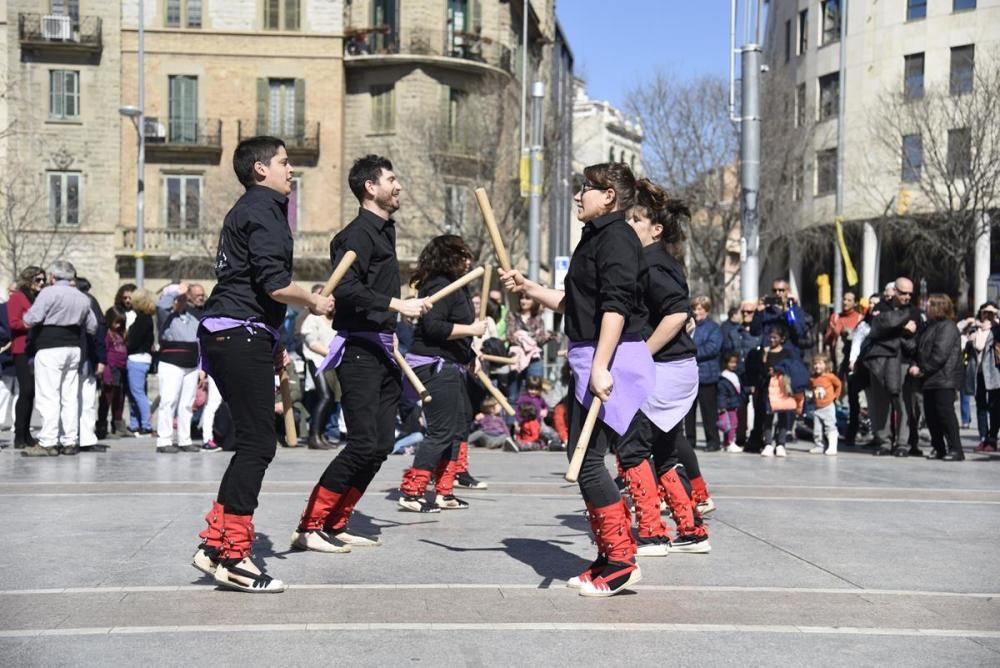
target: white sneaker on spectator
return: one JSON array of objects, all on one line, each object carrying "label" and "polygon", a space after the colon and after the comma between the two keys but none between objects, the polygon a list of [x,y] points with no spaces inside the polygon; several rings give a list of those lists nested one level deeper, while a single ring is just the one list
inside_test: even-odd
[{"label": "white sneaker on spectator", "polygon": [[787,456],[787,452],[785,446],[781,445],[777,445],[774,453],[776,457],[781,457],[783,458]]},{"label": "white sneaker on spectator", "polygon": [[744,448],[734,443],[730,443],[726,448],[725,451],[729,453],[740,453],[744,452]]},{"label": "white sneaker on spectator", "polygon": [[765,445],[760,454],[763,457],[773,457],[775,454],[775,448],[773,444]]},{"label": "white sneaker on spectator", "polygon": [[810,449],[809,453],[812,454],[820,454],[820,455],[824,454],[824,447],[820,445],[817,445]]}]

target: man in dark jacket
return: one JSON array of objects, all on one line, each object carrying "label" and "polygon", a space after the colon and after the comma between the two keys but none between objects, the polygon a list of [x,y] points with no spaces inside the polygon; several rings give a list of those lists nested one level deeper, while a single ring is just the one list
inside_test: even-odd
[{"label": "man in dark jacket", "polygon": [[101,306],[94,296],[90,294],[91,284],[86,278],[77,277],[74,285],[90,299],[90,308],[97,322],[97,330],[93,335],[81,330],[80,395],[80,411],[79,448],[81,452],[106,452],[107,446],[98,442],[100,438],[106,437],[106,433],[98,434],[96,430],[98,402],[100,391],[100,382],[107,359],[105,337],[107,329]]},{"label": "man in dark jacket", "polygon": [[805,346],[808,333],[808,321],[805,313],[791,296],[789,282],[783,279],[773,281],[772,288],[772,296],[764,298],[763,302],[758,306],[750,326],[750,333],[756,336],[765,336],[772,326],[783,325],[788,333],[786,344],[798,351]]},{"label": "man in dark jacket", "polygon": [[[920,311],[912,304],[913,284],[908,278],[902,277],[895,281],[896,293],[891,299],[882,300],[872,311],[871,330],[865,342],[867,350],[861,360],[869,372],[872,428],[876,456],[891,454],[898,456],[919,455],[923,454],[917,445],[919,416],[919,406],[915,396],[918,391],[916,379],[907,374],[916,353],[916,338],[923,321]],[[894,447],[890,448],[891,439],[892,411],[897,414],[897,430]]]}]

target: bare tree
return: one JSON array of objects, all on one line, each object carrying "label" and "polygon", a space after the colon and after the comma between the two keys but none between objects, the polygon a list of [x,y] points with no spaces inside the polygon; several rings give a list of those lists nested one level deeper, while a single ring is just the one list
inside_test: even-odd
[{"label": "bare tree", "polygon": [[689,272],[692,291],[707,293],[715,304],[723,305],[727,285],[738,273],[727,278],[725,268],[730,252],[731,238],[740,221],[738,180],[733,167],[737,160],[739,144],[737,129],[728,117],[728,83],[721,78],[707,75],[686,82],[659,70],[650,81],[629,92],[627,108],[642,119],[644,138],[643,162],[650,177],[687,202],[694,214],[687,225]]},{"label": "bare tree", "polygon": [[867,180],[867,195],[880,210],[884,207],[890,234],[903,244],[914,267],[934,266],[958,278],[959,294],[965,297],[969,292],[968,265],[977,240],[984,229],[981,221],[986,220],[985,234],[1000,224],[996,209],[1000,203],[1000,67],[996,58],[982,58],[968,77],[954,76],[950,82],[926,87],[921,97],[913,91],[885,94],[880,101],[881,113],[871,118],[869,128],[874,150],[869,156],[871,170],[877,177]]}]

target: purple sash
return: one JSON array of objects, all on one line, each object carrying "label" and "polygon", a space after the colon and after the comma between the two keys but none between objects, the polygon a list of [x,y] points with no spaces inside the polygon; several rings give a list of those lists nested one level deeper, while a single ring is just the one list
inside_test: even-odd
[{"label": "purple sash", "polygon": [[[600,419],[619,435],[624,433],[642,404],[653,390],[655,382],[655,366],[650,353],[644,341],[637,337],[622,337],[612,356],[609,370],[612,374],[614,385],[610,398],[603,406],[599,414]],[[569,343],[568,360],[575,380],[575,397],[581,405],[588,409],[594,397],[588,390],[590,373],[596,346],[594,340]]]},{"label": "purple sash", "polygon": [[[464,376],[469,372],[466,366],[458,363],[449,361],[439,356],[426,356],[408,352],[405,356],[405,360],[410,367],[415,370],[420,367],[431,365],[435,365],[435,373],[439,372],[446,365],[450,365],[456,367]],[[419,395],[404,373],[403,380],[403,396],[408,399],[415,401],[419,399]]]},{"label": "purple sash", "polygon": [[392,333],[363,331],[357,332],[344,332],[338,331],[330,345],[328,353],[318,367],[316,373],[317,377],[327,369],[338,367],[342,361],[347,339],[362,339],[375,344],[382,348],[391,362],[395,365],[397,364],[393,354],[393,337]]},{"label": "purple sash", "polygon": [[[261,329],[272,335],[274,341],[273,351],[276,351],[280,342],[280,333],[274,328],[262,322],[250,320],[233,318],[225,316],[211,316],[200,320],[200,326],[210,333],[214,333],[239,327],[243,327],[247,332],[252,334],[255,329]],[[218,383],[218,379],[214,375],[207,358],[203,354],[199,336],[198,353],[198,367]]]},{"label": "purple sash", "polygon": [[655,425],[665,432],[669,431],[683,420],[690,410],[697,396],[699,384],[697,363],[694,357],[673,361],[655,363],[655,386],[642,405],[640,409]]}]

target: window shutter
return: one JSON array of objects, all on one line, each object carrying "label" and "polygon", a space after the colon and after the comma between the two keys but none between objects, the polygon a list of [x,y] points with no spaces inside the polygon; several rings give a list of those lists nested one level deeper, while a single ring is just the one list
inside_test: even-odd
[{"label": "window shutter", "polygon": [[269,104],[269,81],[265,78],[257,78],[257,108],[256,129],[249,135],[260,135],[266,133]]},{"label": "window shutter", "polygon": [[481,0],[471,0],[470,7],[470,16],[467,25],[467,31],[474,33],[477,26],[482,27],[481,10]]},{"label": "window shutter", "polygon": [[294,89],[295,101],[295,116],[294,123],[296,144],[304,145],[305,131],[305,79],[295,79]]}]

